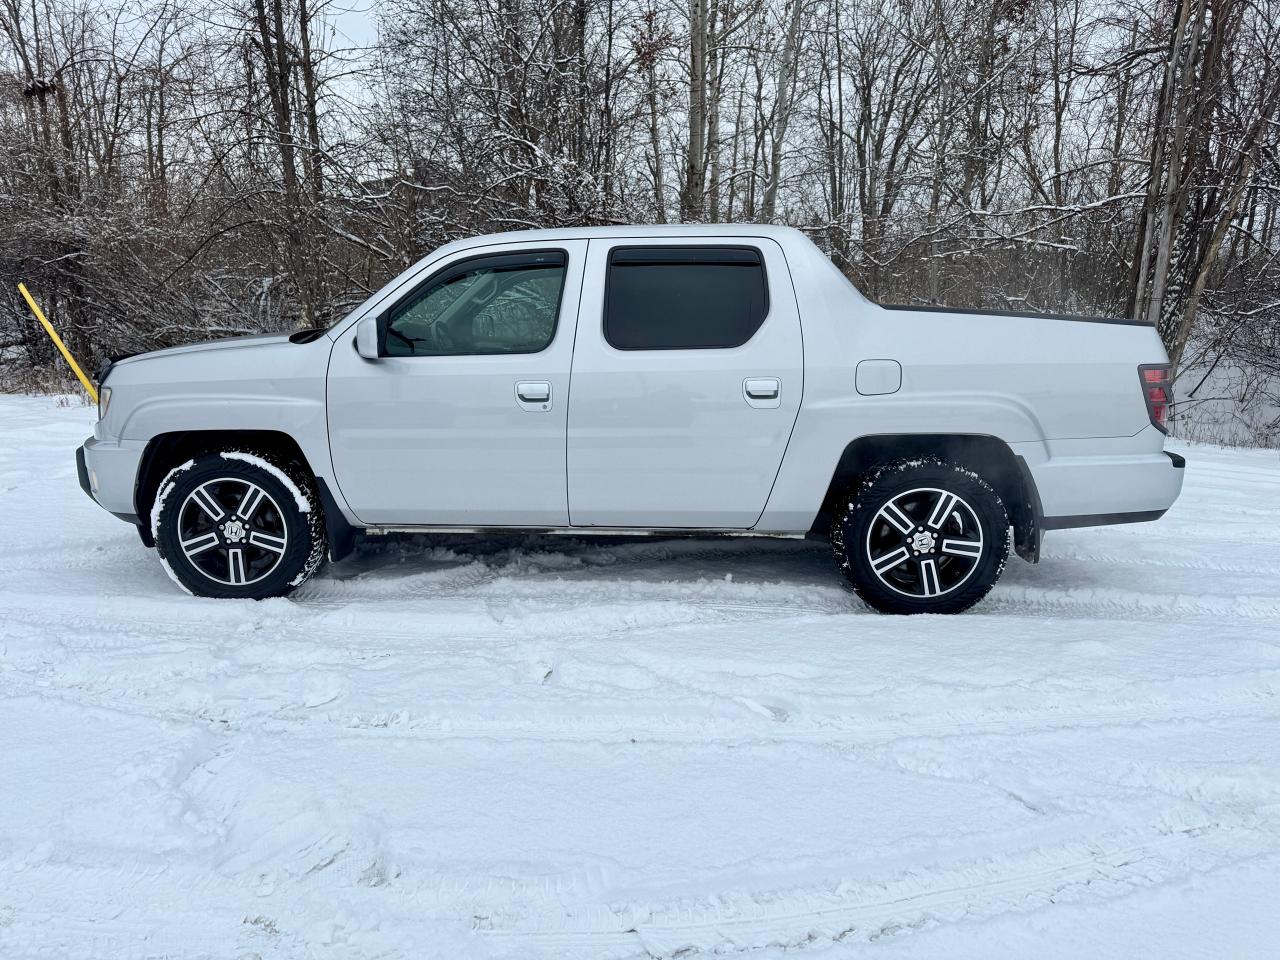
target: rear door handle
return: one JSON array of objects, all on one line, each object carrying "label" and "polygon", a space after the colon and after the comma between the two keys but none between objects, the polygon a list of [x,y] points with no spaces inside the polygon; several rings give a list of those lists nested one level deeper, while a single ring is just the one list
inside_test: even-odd
[{"label": "rear door handle", "polygon": [[520,381],[515,384],[516,399],[519,405],[526,409],[536,411],[545,411],[551,408],[552,387],[549,381]]},{"label": "rear door handle", "polygon": [[777,408],[780,404],[780,378],[767,377],[765,378],[748,378],[743,381],[743,395],[749,405],[758,408]]}]

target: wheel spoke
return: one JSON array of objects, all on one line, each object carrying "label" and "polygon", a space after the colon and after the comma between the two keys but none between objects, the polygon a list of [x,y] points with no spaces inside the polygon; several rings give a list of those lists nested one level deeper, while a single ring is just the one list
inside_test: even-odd
[{"label": "wheel spoke", "polygon": [[871,561],[873,568],[877,574],[882,575],[901,564],[910,558],[910,552],[906,546],[901,546],[895,550]]},{"label": "wheel spoke", "polygon": [[247,580],[243,548],[234,547],[227,550],[228,574],[228,582],[234,585],[244,584]]},{"label": "wheel spoke", "polygon": [[248,543],[277,554],[283,553],[286,545],[286,539],[256,530],[249,533]]},{"label": "wheel spoke", "polygon": [[881,513],[882,517],[903,534],[909,534],[915,526],[913,522],[892,500],[882,508]]},{"label": "wheel spoke", "polygon": [[260,487],[250,484],[240,502],[235,515],[244,520],[250,520],[263,500],[265,493]]},{"label": "wheel spoke", "polygon": [[193,557],[219,545],[220,539],[216,531],[211,531],[180,542],[180,545],[184,553],[189,557]]},{"label": "wheel spoke", "polygon": [[957,556],[973,558],[979,557],[982,552],[982,541],[967,540],[943,538],[940,549],[942,553]]},{"label": "wheel spoke", "polygon": [[936,562],[932,559],[926,559],[919,563],[922,593],[925,597],[936,596],[942,592]]},{"label": "wheel spoke", "polygon": [[959,498],[948,492],[942,492],[927,522],[928,526],[935,529],[939,528],[946,520]]},{"label": "wheel spoke", "polygon": [[224,511],[218,502],[209,492],[206,485],[202,485],[193,492],[190,498],[210,519],[216,522],[224,516]]}]

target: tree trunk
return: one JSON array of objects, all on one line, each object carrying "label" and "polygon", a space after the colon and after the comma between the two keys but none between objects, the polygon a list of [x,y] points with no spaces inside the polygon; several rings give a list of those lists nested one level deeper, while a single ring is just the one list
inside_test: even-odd
[{"label": "tree trunk", "polygon": [[803,8],[802,0],[792,0],[788,24],[785,35],[778,75],[769,167],[761,208],[762,219],[766,222],[772,222],[776,217],[777,197],[783,169],[783,153],[792,111],[792,88],[798,60],[798,51]]},{"label": "tree trunk", "polygon": [[708,16],[706,0],[689,0],[690,29],[689,44],[689,86],[685,181],[682,196],[682,219],[689,221],[702,220],[705,214],[704,187],[705,181],[706,121],[706,63]]}]

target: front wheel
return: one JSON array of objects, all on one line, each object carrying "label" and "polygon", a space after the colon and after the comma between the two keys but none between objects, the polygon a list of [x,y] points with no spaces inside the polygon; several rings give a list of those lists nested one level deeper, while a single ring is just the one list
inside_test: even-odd
[{"label": "front wheel", "polygon": [[325,543],[323,521],[309,476],[298,466],[256,453],[229,451],[205,454],[172,470],[161,482],[152,511],[152,532],[160,558],[173,579],[191,594],[204,597],[259,599],[286,594],[312,574],[323,560]]},{"label": "front wheel", "polygon": [[1004,505],[992,487],[973,472],[940,459],[902,461],[876,470],[836,516],[831,538],[838,562],[860,599],[885,614],[958,613],[974,605],[987,594],[1003,571],[1010,544],[1009,522]]}]

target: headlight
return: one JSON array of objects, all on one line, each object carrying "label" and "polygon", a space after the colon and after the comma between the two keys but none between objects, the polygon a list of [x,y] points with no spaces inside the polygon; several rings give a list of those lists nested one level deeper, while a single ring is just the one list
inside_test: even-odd
[{"label": "headlight", "polygon": [[102,387],[99,391],[98,413],[100,421],[106,416],[110,402],[112,391],[110,387]]}]

